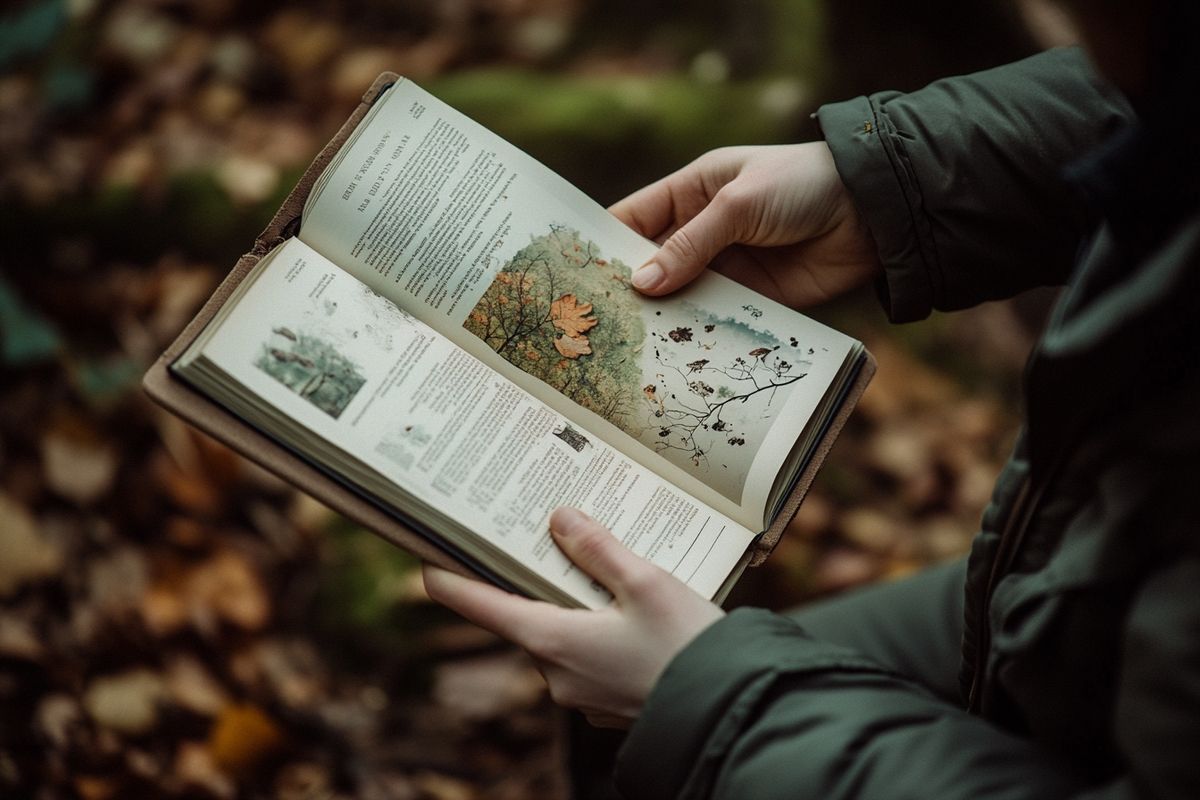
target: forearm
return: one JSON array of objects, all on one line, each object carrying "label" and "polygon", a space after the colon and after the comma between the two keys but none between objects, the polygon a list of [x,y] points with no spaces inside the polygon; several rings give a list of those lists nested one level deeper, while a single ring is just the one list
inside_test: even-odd
[{"label": "forearm", "polygon": [[822,107],[817,115],[839,171],[877,245],[886,272],[879,285],[886,309],[895,322],[920,319],[934,309],[950,310],[1009,296],[1031,287],[1064,282],[1078,247],[1096,220],[1062,175],[1066,166],[1099,145],[1132,119],[1132,112],[1116,92],[1100,82],[1079,50],[1056,50],[990,71],[940,81],[911,94],[883,93]]},{"label": "forearm", "polygon": [[656,688],[622,750],[616,779],[627,798],[820,798],[827,800],[922,798],[989,800],[1081,796],[1120,798],[1133,796],[1125,783],[1090,788],[1070,767],[1026,741],[935,697],[917,685],[844,648],[811,639],[786,619],[759,611],[739,611],[711,627],[674,660]]}]

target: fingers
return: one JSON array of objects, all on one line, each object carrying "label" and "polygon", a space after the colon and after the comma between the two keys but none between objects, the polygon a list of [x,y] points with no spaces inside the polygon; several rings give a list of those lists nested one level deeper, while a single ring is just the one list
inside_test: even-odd
[{"label": "fingers", "polygon": [[724,202],[721,192],[711,202],[667,239],[653,259],[632,275],[632,284],[643,293],[656,296],[671,292],[692,281],[728,246],[737,242],[743,223],[730,203]]},{"label": "fingers", "polygon": [[662,573],[648,562],[635,554],[614,537],[604,526],[577,509],[569,508],[557,508],[550,517],[550,529],[558,545],[571,561],[611,591],[620,600],[629,599],[645,582]]},{"label": "fingers", "polygon": [[425,563],[422,570],[426,590],[431,599],[455,611],[470,621],[502,637],[521,644],[531,635],[531,631],[539,626],[553,613],[561,610],[551,605],[523,598],[477,580],[468,578]]},{"label": "fingers", "polygon": [[657,181],[633,193],[609,207],[609,211],[622,222],[646,238],[655,239],[671,226],[676,216],[675,201],[671,183],[677,178],[672,175]]}]

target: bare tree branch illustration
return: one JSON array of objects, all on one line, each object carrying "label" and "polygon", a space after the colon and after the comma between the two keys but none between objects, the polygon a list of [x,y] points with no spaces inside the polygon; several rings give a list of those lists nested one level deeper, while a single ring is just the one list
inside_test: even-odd
[{"label": "bare tree branch illustration", "polygon": [[[709,452],[723,440],[728,447],[745,445],[745,436],[721,415],[734,404],[745,404],[755,397],[766,393],[766,403],[769,408],[777,391],[805,377],[807,373],[790,374],[793,365],[777,357],[768,363],[767,356],[773,352],[764,348],[749,360],[739,357],[726,366],[711,366],[703,359],[690,363],[687,371],[667,362],[656,351],[656,361],[665,369],[661,375],[665,397],[659,398],[663,404],[654,414],[659,436],[654,448],[659,451],[675,450],[687,453],[697,466],[706,461]],[[720,398],[713,397],[719,392],[704,380],[706,375],[722,375],[733,384],[733,388],[726,387]],[[657,395],[658,387],[652,385],[643,389],[647,396]],[[721,434],[699,440],[697,436],[706,431]],[[666,379],[669,374],[675,388],[670,390]]]}]

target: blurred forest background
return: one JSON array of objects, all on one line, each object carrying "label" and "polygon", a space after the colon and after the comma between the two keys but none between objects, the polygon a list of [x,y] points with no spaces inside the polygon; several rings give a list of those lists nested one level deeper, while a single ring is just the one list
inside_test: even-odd
[{"label": "blurred forest background", "polygon": [[[6,797],[539,798],[561,793],[560,722],[535,671],[521,654],[427,602],[412,560],[153,407],[138,389],[140,375],[214,288],[379,71],[398,70],[511,140],[608,203],[715,146],[815,138],[809,115],[820,103],[872,90],[916,88],[934,77],[1000,64],[1071,36],[1051,9],[1030,2],[838,0],[606,0],[301,0],[284,4],[214,0],[8,0],[0,10],[0,794]],[[1016,428],[1019,372],[1046,304],[1045,296],[892,328],[868,292],[815,314],[869,343],[881,370],[775,556],[741,583],[733,602],[781,608],[870,581],[900,576],[964,552]]]}]

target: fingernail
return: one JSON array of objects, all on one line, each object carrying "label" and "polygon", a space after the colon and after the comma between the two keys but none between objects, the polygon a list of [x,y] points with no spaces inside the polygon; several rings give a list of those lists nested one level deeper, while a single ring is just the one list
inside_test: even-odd
[{"label": "fingernail", "polygon": [[662,267],[655,262],[649,262],[634,273],[631,280],[634,286],[640,290],[652,290],[662,283],[665,277],[665,273]]},{"label": "fingernail", "polygon": [[588,523],[589,517],[578,509],[566,507],[560,507],[553,512],[550,519],[550,528],[553,533],[564,538],[574,535]]}]

